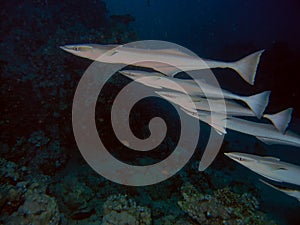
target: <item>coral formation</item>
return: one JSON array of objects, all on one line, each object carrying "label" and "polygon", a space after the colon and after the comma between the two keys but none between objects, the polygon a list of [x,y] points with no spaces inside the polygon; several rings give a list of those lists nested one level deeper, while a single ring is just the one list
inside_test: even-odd
[{"label": "coral formation", "polygon": [[6,160],[0,159],[1,164],[0,177],[1,183],[0,196],[1,218],[0,222],[4,222],[6,224],[52,224],[54,225],[59,224],[60,218],[59,210],[55,198],[51,197],[45,193],[49,178],[43,176],[31,176],[31,172],[25,167],[19,167],[15,164]]},{"label": "coral formation", "polygon": [[192,218],[200,224],[205,224],[209,225],[214,224],[229,224],[233,225],[242,224],[276,224],[267,218],[265,214],[257,210],[258,208],[258,201],[251,195],[246,193],[241,195],[233,192],[226,188],[216,190],[212,195],[199,193],[196,188],[189,183],[187,183],[181,187],[181,192],[184,200],[178,202],[179,206]]},{"label": "coral formation", "polygon": [[24,204],[21,205],[16,212],[11,215],[5,223],[9,225],[20,224],[34,224],[41,225],[45,224],[58,225],[60,220],[59,211],[56,202],[54,198],[49,196],[44,193],[37,192],[30,187],[29,186],[29,190],[25,193],[24,198]]},{"label": "coral formation", "polygon": [[43,174],[52,175],[65,165],[68,158],[68,155],[65,148],[61,144],[58,138],[51,138],[42,131],[40,130],[31,133],[28,138],[24,137],[19,138],[17,142],[11,149],[9,155],[5,156],[10,160],[18,161],[18,165],[24,165],[31,168],[35,172],[41,171]]},{"label": "coral formation", "polygon": [[146,207],[139,206],[134,200],[130,199],[125,195],[111,195],[106,201],[103,206],[103,210],[104,216],[102,222],[103,225],[124,225],[128,224],[133,225],[150,225],[152,222],[150,209]]},{"label": "coral formation", "polygon": [[75,220],[81,220],[90,217],[94,212],[93,205],[90,201],[94,195],[94,192],[87,186],[83,182],[79,182],[76,176],[72,176],[68,175],[70,176],[66,176],[63,182],[55,184],[54,186],[50,186],[48,191],[57,198],[61,211],[65,213],[70,217]]}]

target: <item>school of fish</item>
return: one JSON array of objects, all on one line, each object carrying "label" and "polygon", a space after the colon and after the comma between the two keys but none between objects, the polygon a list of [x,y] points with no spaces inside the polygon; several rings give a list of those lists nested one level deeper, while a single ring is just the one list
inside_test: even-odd
[{"label": "school of fish", "polygon": [[[226,62],[203,59],[200,61],[193,56],[182,52],[176,49],[150,49],[136,48],[119,45],[76,44],[61,46],[60,48],[77,56],[106,63],[129,65],[138,66],[133,70],[121,70],[119,73],[145,86],[153,88],[155,93],[159,96],[176,105],[183,111],[189,115],[209,125],[220,135],[225,135],[228,129],[256,137],[259,140],[267,144],[275,144],[295,146],[300,148],[300,136],[287,129],[290,123],[293,109],[289,108],[274,114],[266,114],[264,113],[269,101],[270,91],[266,91],[249,96],[242,96],[215,86],[203,80],[201,76],[196,80],[175,78],[175,75],[182,71],[194,71],[217,68],[228,68],[233,70],[244,80],[252,85],[254,85],[256,72],[263,50],[255,52],[235,62]],[[273,181],[288,183],[295,185],[300,185],[300,166],[280,161],[280,159],[268,156],[264,157],[252,154],[235,152],[225,153],[228,157],[264,177]],[[300,190],[294,190],[277,186],[262,180],[268,186],[295,198],[300,202]],[[166,62],[170,62],[171,65],[167,65],[161,61]],[[191,109],[191,101],[195,107]],[[253,120],[254,116],[259,122]],[[263,118],[271,122],[267,123]],[[147,68],[147,71],[140,68]],[[173,82],[179,85],[172,85]],[[206,169],[199,167],[199,170]]]}]

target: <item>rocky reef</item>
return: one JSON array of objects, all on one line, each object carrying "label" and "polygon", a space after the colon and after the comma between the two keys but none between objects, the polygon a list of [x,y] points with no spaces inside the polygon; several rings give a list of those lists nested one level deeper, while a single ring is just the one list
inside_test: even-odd
[{"label": "rocky reef", "polygon": [[[0,201],[0,223],[9,224],[65,224],[120,225],[124,224],[133,225],[170,225],[221,224],[276,224],[260,210],[258,200],[249,192],[236,193],[228,187],[224,188],[209,187],[206,183],[197,187],[181,179],[187,179],[186,174],[153,186],[140,188],[126,187],[110,183],[93,172],[85,165],[76,164],[77,172],[62,172],[54,176],[39,174],[24,166],[20,166],[13,162],[1,159],[0,178],[1,182]],[[201,183],[209,181],[207,175],[198,174],[198,179]],[[188,178],[193,181],[193,176]],[[72,171],[73,167],[67,170]]]},{"label": "rocky reef", "polygon": [[103,213],[104,215],[102,221],[102,225],[124,225],[128,224],[133,225],[148,225],[152,224],[151,213],[149,208],[140,206],[132,199],[131,199],[126,195],[113,195],[109,196],[103,206]]},{"label": "rocky reef", "polygon": [[50,185],[48,191],[51,195],[55,196],[58,201],[61,211],[68,217],[75,220],[82,220],[88,218],[95,213],[94,205],[91,199],[96,196],[92,189],[88,187],[85,183],[79,181],[76,176],[66,176],[63,182],[57,183],[53,185]]},{"label": "rocky reef", "polygon": [[60,220],[60,216],[57,204],[55,198],[49,196],[44,193],[39,192],[34,189],[35,184],[32,184],[28,189],[24,195],[24,202],[18,209],[18,210],[10,215],[5,224],[11,225],[18,224],[36,224],[41,225],[45,224],[58,225]]},{"label": "rocky reef", "polygon": [[178,202],[178,205],[192,218],[200,224],[205,224],[209,225],[216,224],[226,224],[230,225],[247,224],[275,224],[274,222],[267,218],[267,216],[258,210],[259,206],[258,200],[249,193],[239,194],[233,192],[227,187],[220,189],[215,190],[212,194],[203,194],[197,191],[195,187],[189,183],[187,183],[182,186],[181,191],[184,200]]},{"label": "rocky reef", "polygon": [[0,189],[0,205],[1,209],[0,218],[0,222],[11,225],[18,224],[49,224],[58,225],[60,220],[60,215],[56,199],[46,194],[46,188],[49,183],[50,177],[42,175],[38,176],[32,176],[32,172],[27,167],[18,167],[15,163],[2,159],[1,158],[0,165],[1,163],[0,178],[1,182]]}]

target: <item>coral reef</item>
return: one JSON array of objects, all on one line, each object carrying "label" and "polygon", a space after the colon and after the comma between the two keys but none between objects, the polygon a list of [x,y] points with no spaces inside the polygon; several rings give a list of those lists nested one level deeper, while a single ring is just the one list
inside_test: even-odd
[{"label": "coral reef", "polygon": [[158,220],[154,221],[154,224],[157,225],[192,225],[194,224],[193,221],[189,221],[189,219],[187,218],[183,218],[179,219],[172,215],[167,215],[169,216],[165,216]]},{"label": "coral reef", "polygon": [[57,171],[64,166],[68,158],[68,155],[65,147],[61,146],[61,143],[58,138],[51,138],[46,135],[42,130],[32,132],[28,138],[24,137],[19,138],[16,143],[9,152],[11,154],[5,154],[6,158],[10,160],[17,161],[19,165],[24,165],[31,168],[32,170],[37,172],[41,171],[41,173],[49,175],[53,175]]},{"label": "coral reef", "polygon": [[0,169],[1,167],[0,174],[0,179],[1,183],[7,179],[11,180],[11,181],[15,182],[20,179],[20,175],[17,170],[17,165],[13,162],[8,161],[4,159],[0,158]]},{"label": "coral reef", "polygon": [[30,176],[32,174],[28,168],[24,167],[19,167],[15,164],[4,159],[0,159],[1,168],[0,173],[1,184],[0,195],[0,205],[1,209],[0,218],[0,223],[11,224],[52,224],[54,225],[59,224],[60,218],[59,210],[55,198],[51,197],[45,193],[47,185],[49,184],[49,178],[45,176]]},{"label": "coral reef", "polygon": [[196,188],[189,183],[187,183],[181,187],[181,192],[184,200],[178,202],[179,206],[192,218],[200,224],[205,224],[209,225],[214,224],[226,224],[230,225],[245,224],[276,224],[267,218],[266,215],[259,211],[258,210],[258,201],[254,197],[247,193],[241,195],[233,192],[226,188],[216,190],[212,195],[199,193]]},{"label": "coral reef", "polygon": [[50,186],[48,191],[57,198],[59,206],[62,212],[66,213],[69,217],[75,220],[81,220],[89,217],[95,213],[91,200],[94,196],[94,192],[87,186],[82,182],[78,181],[77,177],[69,175],[65,177],[63,182],[58,183],[53,186]]},{"label": "coral reef", "polygon": [[11,215],[5,223],[9,225],[20,224],[34,224],[41,225],[45,224],[58,225],[60,220],[59,211],[55,199],[43,193],[36,192],[31,186],[27,191],[24,196],[24,204],[21,205],[16,212]]},{"label": "coral reef", "polygon": [[103,206],[103,210],[104,216],[102,222],[103,225],[124,225],[128,224],[129,225],[150,225],[152,222],[150,209],[146,207],[139,206],[134,200],[130,199],[125,195],[111,195],[106,201]]}]

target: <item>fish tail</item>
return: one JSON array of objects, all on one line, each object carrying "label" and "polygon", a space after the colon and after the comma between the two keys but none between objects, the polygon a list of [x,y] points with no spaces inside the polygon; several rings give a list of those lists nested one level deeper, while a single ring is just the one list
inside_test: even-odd
[{"label": "fish tail", "polygon": [[269,91],[264,91],[264,92],[250,96],[246,97],[241,97],[241,100],[243,100],[255,114],[258,118],[261,118],[266,107],[268,105],[270,93],[272,93]]},{"label": "fish tail", "polygon": [[245,57],[235,62],[231,63],[230,64],[230,68],[235,70],[242,78],[250,84],[253,85],[254,83],[257,69],[260,59],[261,56],[264,51],[265,50],[260,50]]},{"label": "fish tail", "polygon": [[282,133],[285,133],[285,131],[289,124],[291,120],[293,109],[294,108],[288,108],[288,109],[281,111],[275,114],[267,114],[263,115],[263,117],[269,120],[273,123],[277,130],[278,130]]}]

